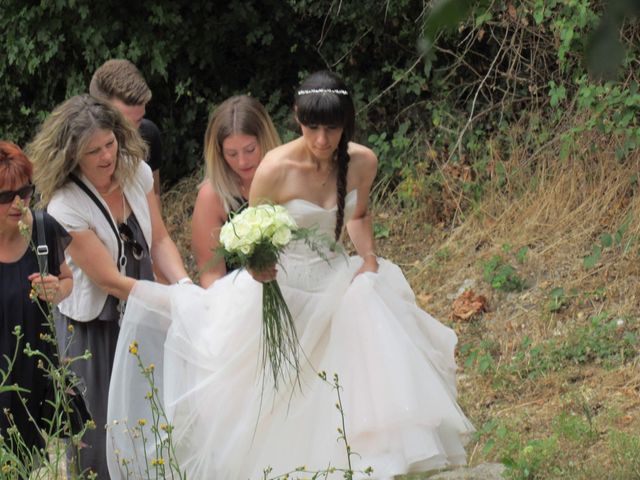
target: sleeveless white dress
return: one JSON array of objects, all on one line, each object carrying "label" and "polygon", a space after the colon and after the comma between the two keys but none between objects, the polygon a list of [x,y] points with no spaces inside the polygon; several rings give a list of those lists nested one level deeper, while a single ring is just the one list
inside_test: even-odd
[{"label": "sleeveless white dress", "polygon": [[[171,423],[174,454],[188,478],[226,480],[272,478],[303,466],[309,471],[348,467],[346,450],[338,432],[342,425],[337,393],[332,384],[333,374],[338,374],[346,437],[353,453],[351,463],[356,478],[387,478],[404,473],[429,470],[466,463],[464,444],[474,429],[456,402],[454,347],[457,340],[454,332],[417,307],[414,296],[399,267],[381,258],[379,272],[355,275],[363,259],[330,253],[328,262],[301,243],[291,244],[282,256],[277,278],[295,322],[301,350],[300,385],[284,381],[275,392],[269,372],[264,374],[261,362],[261,286],[245,271],[234,272],[217,281],[207,291],[197,286],[168,286],[138,281],[130,297],[122,323],[109,394],[108,452],[111,478],[148,478],[147,470],[155,473],[160,457],[168,469],[166,427],[154,435],[153,424]],[[331,237],[335,223],[335,208],[327,209],[297,198],[284,204],[301,227],[313,227]],[[144,365],[154,364],[155,386],[167,419],[156,420],[146,397],[151,389],[129,348],[134,340]],[[345,219],[353,213],[357,197],[355,190],[346,196]],[[327,382],[317,376],[322,370],[327,374]],[[373,467],[371,477],[359,472]],[[328,478],[343,478],[338,471]]]}]

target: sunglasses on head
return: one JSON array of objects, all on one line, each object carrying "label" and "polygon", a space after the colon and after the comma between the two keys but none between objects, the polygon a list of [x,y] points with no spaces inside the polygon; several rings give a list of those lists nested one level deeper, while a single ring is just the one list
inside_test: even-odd
[{"label": "sunglasses on head", "polygon": [[119,235],[121,239],[125,244],[130,247],[133,255],[134,259],[139,260],[144,257],[144,252],[143,248],[134,238],[133,232],[129,226],[125,223],[121,223],[118,228]]},{"label": "sunglasses on head", "polygon": [[5,204],[12,203],[17,195],[23,200],[27,200],[34,194],[35,188],[33,184],[27,184],[19,189],[12,191],[4,191],[0,192],[0,204]]}]

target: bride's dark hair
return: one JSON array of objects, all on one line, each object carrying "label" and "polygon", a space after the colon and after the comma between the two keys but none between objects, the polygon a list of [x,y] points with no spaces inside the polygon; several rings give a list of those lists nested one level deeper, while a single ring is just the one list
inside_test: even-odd
[{"label": "bride's dark hair", "polygon": [[344,211],[346,192],[346,180],[349,160],[348,143],[353,137],[355,125],[355,110],[352,98],[341,78],[331,71],[320,71],[312,74],[300,85],[295,95],[295,104],[297,120],[303,125],[324,125],[342,127],[343,131],[338,146],[336,154],[337,168],[337,208],[335,232],[336,241],[339,239],[344,222]]}]

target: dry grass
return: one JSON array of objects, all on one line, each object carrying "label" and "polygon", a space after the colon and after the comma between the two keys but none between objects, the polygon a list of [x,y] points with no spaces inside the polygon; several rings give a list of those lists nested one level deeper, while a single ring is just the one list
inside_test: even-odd
[{"label": "dry grass", "polygon": [[199,186],[203,179],[203,172],[196,172],[195,174],[183,178],[169,190],[163,193],[162,198],[163,216],[170,235],[178,247],[185,262],[185,265],[192,278],[196,281],[198,277],[195,262],[190,248],[191,240],[191,219],[195,202],[197,195]]},{"label": "dry grass", "polygon": [[[634,175],[639,171],[640,153],[622,163],[615,159],[612,145],[601,140],[595,151],[585,149],[562,163],[552,151],[532,166],[523,153],[516,152],[510,160],[506,183],[488,192],[480,203],[472,207],[458,226],[448,231],[443,226],[425,237],[425,225],[411,223],[411,218],[421,216],[415,212],[403,212],[393,219],[394,235],[382,245],[389,256],[402,264],[407,250],[411,261],[405,262],[405,272],[424,308],[453,327],[459,335],[459,345],[473,348],[490,356],[492,363],[488,371],[481,373],[477,364],[463,366],[468,355],[459,353],[461,403],[478,428],[496,420],[510,429],[523,444],[532,439],[547,439],[556,434],[559,415],[563,412],[590,421],[595,433],[582,443],[575,453],[562,455],[556,462],[573,462],[574,466],[535,478],[612,478],[613,461],[607,435],[612,429],[636,434],[640,428],[640,357],[612,365],[599,359],[564,365],[556,370],[531,362],[526,371],[541,370],[537,376],[523,378],[509,371],[527,336],[533,345],[566,344],[580,332],[589,332],[590,319],[599,314],[623,321],[618,333],[638,334],[640,262],[640,200]],[[504,293],[493,289],[482,277],[482,262],[497,254],[511,262],[528,286],[523,292]],[[452,300],[465,282],[489,299],[490,311],[474,321],[454,323],[449,320]],[[603,249],[601,259],[594,268],[586,269],[582,262],[603,233],[614,234],[626,221],[629,226],[620,244]],[[484,435],[470,450],[472,463],[500,459],[504,452],[496,448],[484,454],[490,435]],[[549,308],[549,293],[553,287],[562,287],[567,295],[567,305],[555,312]],[[521,264],[515,262],[513,252],[527,246],[526,260]],[[422,251],[410,246],[422,240]],[[504,245],[510,246],[510,253],[505,253]]]}]

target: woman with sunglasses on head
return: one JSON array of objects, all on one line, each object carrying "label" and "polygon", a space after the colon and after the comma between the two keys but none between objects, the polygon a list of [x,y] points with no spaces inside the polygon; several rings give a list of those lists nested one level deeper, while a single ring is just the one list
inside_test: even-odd
[{"label": "woman with sunglasses on head", "polygon": [[280,144],[280,139],[266,110],[258,100],[245,95],[230,97],[219,105],[212,114],[205,134],[204,151],[206,170],[206,179],[200,186],[194,209],[192,220],[192,249],[200,274],[200,284],[205,288],[227,273],[229,268],[223,261],[214,259],[215,251],[219,244],[219,235],[221,227],[228,219],[230,214],[240,212],[247,203],[252,180],[256,170],[265,153]]},{"label": "woman with sunglasses on head", "polygon": [[55,108],[43,123],[27,150],[35,166],[34,179],[48,212],[69,231],[74,241],[67,253],[76,286],[69,298],[59,304],[58,332],[65,356],[75,357],[89,350],[92,358],[72,363],[72,368],[85,381],[87,400],[97,428],[86,433],[82,440],[91,447],[77,451],[79,470],[91,469],[101,478],[108,478],[105,455],[107,395],[119,325],[125,302],[135,281],[141,279],[154,280],[153,264],[170,282],[190,283],[177,248],[166,230],[154,192],[152,171],[144,161],[147,147],[137,132],[116,108],[86,94],[71,98]]},{"label": "woman with sunglasses on head", "polygon": [[[4,386],[17,385],[25,390],[19,394],[15,392],[0,392],[0,434],[4,439],[4,445],[9,446],[25,465],[32,463],[32,459],[45,458],[46,452],[26,453],[45,447],[43,434],[52,433],[47,425],[47,400],[51,400],[51,383],[43,369],[38,367],[38,356],[26,356],[24,349],[28,343],[32,349],[39,351],[55,363],[55,347],[45,339],[54,333],[46,316],[50,304],[55,304],[68,296],[72,288],[72,275],[65,262],[64,251],[71,239],[65,230],[50,216],[45,213],[43,220],[46,243],[39,242],[34,214],[28,207],[35,188],[31,183],[32,164],[19,147],[10,142],[0,141],[0,326],[0,370],[9,375],[4,381]],[[47,264],[40,265],[31,243],[48,247]],[[7,431],[12,424],[16,426],[23,445],[19,447],[20,442]],[[23,336],[19,342],[13,332],[19,325]],[[9,371],[8,359],[15,356],[15,362]],[[37,301],[32,301],[31,291],[37,293]]]},{"label": "woman with sunglasses on head", "polygon": [[[303,135],[266,153],[251,183],[250,204],[282,204],[300,227],[313,228],[339,243],[345,227],[358,255],[348,257],[329,247],[320,252],[301,241],[292,241],[280,256],[277,271],[275,265],[258,275],[243,270],[219,279],[206,290],[165,287],[139,281],[132,291],[117,352],[119,378],[112,385],[112,393],[124,391],[140,376],[126,351],[129,340],[144,338],[139,347],[158,352],[156,367],[161,365],[164,372],[161,396],[166,403],[177,459],[190,478],[214,478],[221,480],[260,478],[267,467],[274,478],[304,465],[304,473],[291,473],[290,478],[311,477],[312,473],[330,468],[355,470],[353,478],[389,479],[395,476],[466,463],[464,444],[474,429],[456,402],[455,333],[418,307],[413,293],[398,266],[376,255],[369,201],[378,161],[371,149],[353,142],[355,111],[351,93],[340,78],[328,71],[310,75],[295,93],[294,113]],[[299,340],[299,363],[286,355],[277,389],[268,363],[264,367],[262,285],[276,276]],[[129,402],[112,403],[109,419],[139,418],[135,393]],[[145,334],[150,325],[170,325],[165,339]],[[127,478],[120,464],[110,463],[111,478]],[[114,448],[124,451],[130,443],[122,431]],[[345,435],[351,450],[346,450],[341,434]],[[340,387],[329,380],[336,374]],[[325,380],[317,372],[326,372]]]}]

